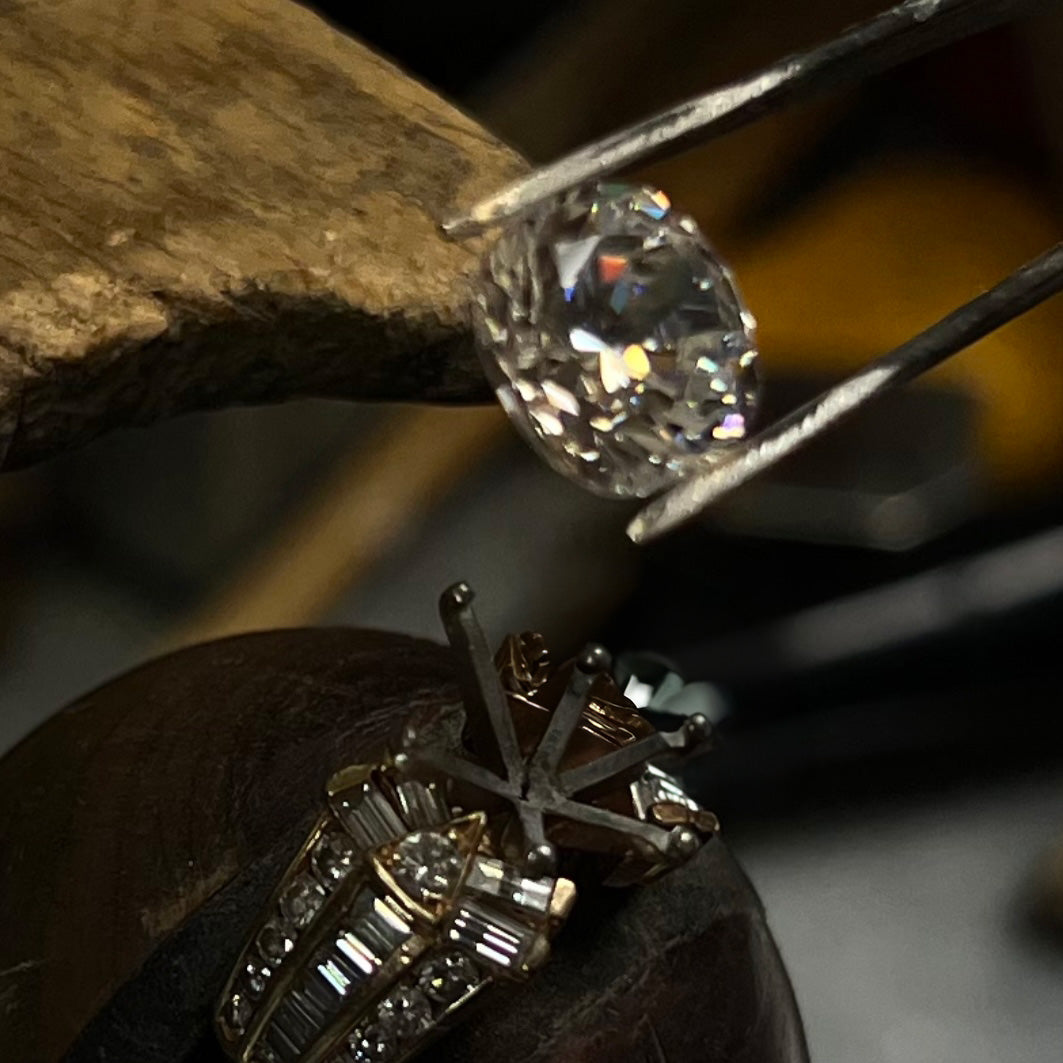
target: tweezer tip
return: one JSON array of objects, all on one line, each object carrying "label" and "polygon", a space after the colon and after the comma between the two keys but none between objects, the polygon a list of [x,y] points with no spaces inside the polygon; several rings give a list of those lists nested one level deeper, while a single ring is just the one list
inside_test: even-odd
[{"label": "tweezer tip", "polygon": [[474,218],[469,215],[455,215],[444,219],[440,224],[440,228],[445,236],[455,239],[459,239],[476,234],[480,228]]}]

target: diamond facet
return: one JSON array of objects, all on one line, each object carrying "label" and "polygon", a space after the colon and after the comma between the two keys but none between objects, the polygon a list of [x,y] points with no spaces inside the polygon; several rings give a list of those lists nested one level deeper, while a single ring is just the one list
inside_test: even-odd
[{"label": "diamond facet", "polygon": [[465,862],[454,841],[442,833],[430,831],[416,831],[409,834],[398,843],[391,858],[390,869],[398,884],[417,900],[437,900],[445,896],[462,873]]},{"label": "diamond facet", "polygon": [[512,919],[473,899],[466,899],[459,905],[452,918],[447,932],[450,941],[470,951],[490,964],[510,970],[519,970],[541,936],[536,930]]},{"label": "diamond facet", "polygon": [[367,782],[334,797],[334,806],[344,824],[360,848],[368,849],[399,837],[405,832],[405,826],[385,796],[373,782]]},{"label": "diamond facet", "polygon": [[353,1063],[383,1063],[395,1056],[397,1045],[397,1036],[380,1023],[372,1023],[362,1030],[351,1035],[349,1042]]},{"label": "diamond facet", "polygon": [[262,996],[268,984],[271,973],[270,965],[252,957],[245,966],[243,983],[248,997],[256,1000]]},{"label": "diamond facet", "polygon": [[311,854],[311,865],[317,878],[328,888],[343,880],[353,865],[356,855],[356,851],[353,841],[345,835],[337,832],[323,834],[318,840]]},{"label": "diamond facet", "polygon": [[321,885],[305,874],[300,874],[291,884],[280,899],[280,907],[283,914],[295,928],[305,928],[312,920],[324,902],[325,894]]},{"label": "diamond facet", "polygon": [[554,878],[533,879],[525,877],[511,865],[499,860],[479,855],[474,862],[467,880],[467,889],[490,898],[496,898],[525,911],[533,916],[540,916],[548,912],[554,885]]},{"label": "diamond facet", "polygon": [[651,188],[599,183],[573,190],[508,227],[488,255],[476,301],[484,364],[505,409],[551,465],[600,495],[645,497],[675,482],[697,458],[745,435],[755,403],[755,322],[739,296],[732,277],[690,218],[672,210],[664,194]]},{"label": "diamond facet", "polygon": [[259,952],[270,966],[277,966],[292,949],[294,945],[291,935],[275,919],[264,925],[256,940]]},{"label": "diamond facet", "polygon": [[458,1001],[480,982],[480,975],[473,961],[459,952],[450,952],[427,961],[421,968],[418,977],[418,985],[428,998],[437,1004],[448,1006]]},{"label": "diamond facet", "polygon": [[401,987],[389,995],[380,1005],[378,1013],[378,1022],[395,1033],[399,1039],[406,1039],[416,1036],[424,1031],[432,1024],[432,1014],[430,1005],[424,994],[416,988]]}]

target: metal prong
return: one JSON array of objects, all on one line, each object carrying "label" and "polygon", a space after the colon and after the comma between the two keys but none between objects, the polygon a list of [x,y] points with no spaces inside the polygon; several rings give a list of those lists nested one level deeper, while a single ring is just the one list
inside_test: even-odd
[{"label": "metal prong", "polygon": [[594,675],[608,671],[612,665],[612,658],[608,650],[600,644],[593,643],[586,645],[577,660],[577,667],[584,672]]},{"label": "metal prong", "polygon": [[594,805],[577,802],[558,795],[547,807],[547,812],[599,829],[608,830],[628,839],[636,840],[647,852],[672,860],[678,855],[675,851],[676,839],[672,829],[667,829]]},{"label": "metal prong", "polygon": [[587,695],[596,675],[609,667],[610,657],[603,647],[593,644],[586,647],[579,658],[560,701],[552,713],[529,765],[529,778],[532,782],[552,777],[561,761],[581,718],[587,699]]},{"label": "metal prong", "polygon": [[872,362],[853,376],[787,415],[747,443],[735,449],[733,458],[682,481],[666,494],[647,505],[628,525],[628,536],[637,543],[650,541],[698,514],[702,509],[786,456],[885,391],[910,381],[1063,289],[1063,242],[1023,267],[989,291],[971,301],[892,352]]},{"label": "metal prong", "polygon": [[472,607],[474,593],[467,583],[458,583],[448,588],[440,598],[440,614],[448,639],[457,657],[459,682],[462,690],[468,726],[480,753],[514,785],[521,785],[523,780],[523,761],[510,709],[491,654]]},{"label": "metal prong", "polygon": [[524,865],[525,872],[532,878],[537,879],[556,875],[558,862],[558,855],[556,847],[552,844],[544,840],[530,846],[525,856]]},{"label": "metal prong", "polygon": [[695,98],[598,141],[532,173],[475,205],[467,213],[444,221],[443,230],[453,237],[469,236],[529,209],[557,194],[586,181],[598,179],[663,154],[673,154],[697,142],[737,129],[796,99],[852,82],[1004,21],[1027,8],[1034,7],[1039,0],[907,0],[816,48],[784,59],[754,75]]},{"label": "metal prong", "polygon": [[497,775],[489,769],[464,758],[433,749],[426,749],[404,754],[403,771],[412,776],[422,773],[430,777],[449,777],[488,793],[510,800],[519,795],[519,787]]},{"label": "metal prong", "polygon": [[711,726],[705,717],[697,715],[691,717],[677,730],[670,732],[656,732],[587,763],[563,773],[560,777],[560,791],[567,796],[572,796],[602,783],[658,756],[669,753],[690,753],[699,748],[707,745],[711,732]]},{"label": "metal prong", "polygon": [[670,830],[668,836],[668,856],[677,863],[683,863],[697,852],[701,844],[701,840],[694,830],[686,826],[677,826]]}]

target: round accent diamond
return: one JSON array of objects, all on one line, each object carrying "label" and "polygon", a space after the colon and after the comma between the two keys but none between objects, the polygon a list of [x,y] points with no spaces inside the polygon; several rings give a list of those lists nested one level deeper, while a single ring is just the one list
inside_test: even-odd
[{"label": "round accent diamond", "polygon": [[479,983],[480,977],[475,965],[467,956],[453,951],[430,960],[421,967],[418,977],[418,986],[431,1001],[444,1006],[448,1006],[458,1001]]},{"label": "round accent diamond", "polygon": [[446,896],[463,871],[465,862],[454,841],[445,835],[429,831],[416,831],[405,836],[396,846],[390,860],[391,873],[402,888],[413,897],[425,900],[437,900]]},{"label": "round accent diamond", "polygon": [[577,188],[510,225],[489,252],[475,303],[485,367],[508,414],[551,465],[600,495],[644,497],[672,484],[701,456],[745,435],[755,403],[755,321],[740,298],[732,276],[690,218],[673,210],[664,194],[652,188],[602,183]]},{"label": "round accent diamond", "polygon": [[278,966],[295,945],[291,936],[277,920],[272,920],[263,926],[257,937],[256,942],[259,952],[265,961],[272,966]]},{"label": "round accent diamond", "polygon": [[321,885],[306,874],[301,874],[291,884],[281,897],[280,902],[281,912],[290,922],[296,929],[306,928],[320,909],[325,899],[325,893]]},{"label": "round accent diamond", "polygon": [[252,1007],[248,999],[242,993],[234,993],[228,1003],[226,1019],[231,1030],[239,1036],[243,1035],[251,1018],[252,1012]]},{"label": "round accent diamond", "polygon": [[352,1034],[348,1041],[353,1063],[383,1063],[394,1056],[397,1048],[397,1038],[395,1033],[380,1023],[373,1023]]},{"label": "round accent diamond", "polygon": [[407,1039],[422,1033],[431,1025],[432,1019],[431,1007],[425,995],[419,989],[402,987],[393,992],[381,1003],[378,1013],[378,1022],[393,1031],[401,1039]]},{"label": "round accent diamond", "polygon": [[311,867],[318,878],[328,889],[343,880],[350,870],[356,857],[356,851],[353,841],[345,835],[337,832],[323,834],[315,844],[311,856]]},{"label": "round accent diamond", "polygon": [[243,983],[248,997],[257,1000],[264,993],[271,975],[271,970],[268,965],[256,959],[250,959],[245,966]]}]

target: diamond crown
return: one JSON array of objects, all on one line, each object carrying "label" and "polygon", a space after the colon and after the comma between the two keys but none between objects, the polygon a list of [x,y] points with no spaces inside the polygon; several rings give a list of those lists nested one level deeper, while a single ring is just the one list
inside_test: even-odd
[{"label": "diamond crown", "polygon": [[488,253],[474,303],[485,369],[504,407],[535,448],[554,467],[600,495],[646,496],[672,484],[702,456],[745,436],[756,403],[755,322],[739,295],[733,276],[689,217],[673,210],[665,194],[654,188],[601,183],[577,188],[508,226]]}]

